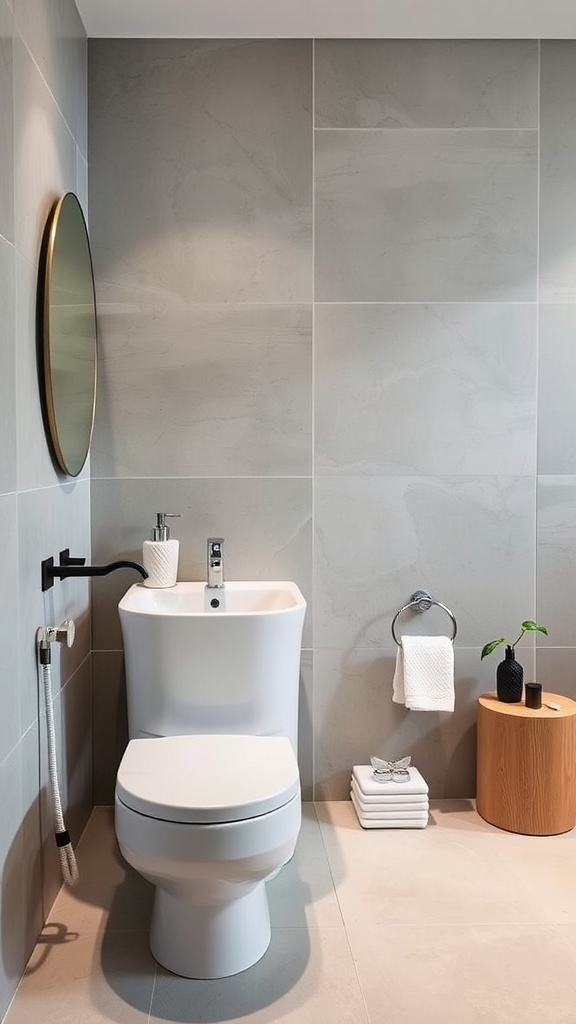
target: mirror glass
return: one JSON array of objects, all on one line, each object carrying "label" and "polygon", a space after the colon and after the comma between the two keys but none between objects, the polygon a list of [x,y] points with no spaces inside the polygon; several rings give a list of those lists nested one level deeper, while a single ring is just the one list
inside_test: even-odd
[{"label": "mirror glass", "polygon": [[41,346],[44,407],[49,437],[56,460],[62,470],[73,477],[79,475],[88,455],[94,419],[97,358],[96,314],[93,270],[86,223],[77,197],[69,191],[54,206],[46,227],[40,278],[42,301],[42,342]]}]

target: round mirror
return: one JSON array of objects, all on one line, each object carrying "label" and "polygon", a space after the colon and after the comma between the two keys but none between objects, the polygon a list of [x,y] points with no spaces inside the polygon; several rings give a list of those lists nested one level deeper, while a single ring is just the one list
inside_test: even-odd
[{"label": "round mirror", "polygon": [[42,327],[41,347],[44,406],[48,433],[56,460],[62,470],[73,477],[79,474],[87,458],[93,429],[96,385],[97,347],[95,294],[92,263],[86,223],[77,197],[69,191],[55,205],[47,223],[40,271]]}]

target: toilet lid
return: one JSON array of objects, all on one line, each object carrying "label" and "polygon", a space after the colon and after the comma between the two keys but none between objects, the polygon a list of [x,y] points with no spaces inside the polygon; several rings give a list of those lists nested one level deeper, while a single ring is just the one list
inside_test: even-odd
[{"label": "toilet lid", "polygon": [[211,823],[236,821],[261,815],[280,807],[292,799],[299,791],[299,774],[296,759],[290,741],[284,737],[233,735],[195,735],[136,739],[129,742],[118,770],[116,789],[118,798],[132,810],[160,820],[195,823]]}]

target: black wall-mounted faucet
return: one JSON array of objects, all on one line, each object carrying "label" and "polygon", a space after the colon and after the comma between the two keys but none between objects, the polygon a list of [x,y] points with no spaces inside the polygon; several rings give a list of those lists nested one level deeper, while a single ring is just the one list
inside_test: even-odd
[{"label": "black wall-mounted faucet", "polygon": [[69,578],[105,576],[119,569],[130,568],[141,574],[143,580],[148,578],[148,572],[140,563],[129,560],[118,560],[102,566],[86,566],[84,558],[71,557],[69,549],[63,549],[59,555],[60,564],[55,567],[53,556],[42,561],[41,568],[42,591],[44,592],[53,587],[55,578],[64,579]]}]

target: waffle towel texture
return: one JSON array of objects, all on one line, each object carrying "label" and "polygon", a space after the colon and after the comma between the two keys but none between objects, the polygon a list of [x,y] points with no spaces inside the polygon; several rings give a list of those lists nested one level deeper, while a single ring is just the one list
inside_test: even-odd
[{"label": "waffle towel texture", "polygon": [[408,817],[392,816],[383,817],[376,815],[368,815],[364,813],[358,805],[354,794],[351,794],[351,799],[357,815],[359,822],[363,828],[425,828],[428,822],[428,811],[415,812]]},{"label": "waffle towel texture", "polygon": [[446,636],[402,636],[400,646],[398,647],[393,685],[393,702],[404,704],[410,710],[453,712],[455,699],[454,684],[454,654],[452,641]]}]

